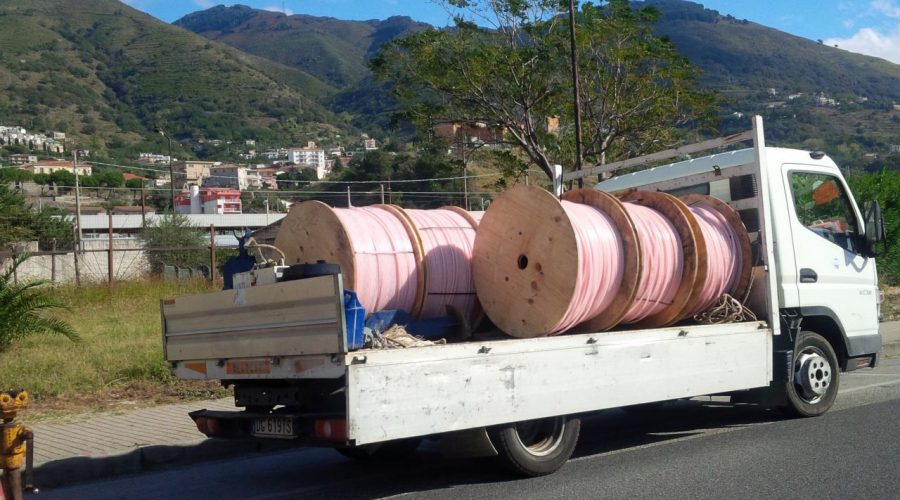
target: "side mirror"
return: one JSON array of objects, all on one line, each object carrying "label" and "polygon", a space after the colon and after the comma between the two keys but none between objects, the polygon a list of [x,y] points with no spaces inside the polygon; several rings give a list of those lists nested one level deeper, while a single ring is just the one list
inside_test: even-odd
[{"label": "side mirror", "polygon": [[875,257],[884,253],[875,250],[875,244],[885,241],[885,232],[882,214],[880,206],[877,201],[869,201],[864,203],[864,217],[866,252],[866,257]]}]

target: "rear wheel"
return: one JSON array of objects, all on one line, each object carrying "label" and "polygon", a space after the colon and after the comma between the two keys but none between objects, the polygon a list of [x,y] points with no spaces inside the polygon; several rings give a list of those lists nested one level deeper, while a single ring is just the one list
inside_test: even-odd
[{"label": "rear wheel", "polygon": [[821,415],[830,409],[836,398],[839,386],[839,366],[835,352],[828,341],[816,333],[805,331],[800,333],[796,345],[792,369],[785,388],[788,404],[783,408],[787,414],[794,416],[809,417]]},{"label": "rear wheel", "polygon": [[518,474],[535,477],[552,473],[562,467],[572,454],[577,443],[580,430],[580,419],[564,416],[512,423],[489,429],[491,440],[499,454],[499,458],[506,467]]}]

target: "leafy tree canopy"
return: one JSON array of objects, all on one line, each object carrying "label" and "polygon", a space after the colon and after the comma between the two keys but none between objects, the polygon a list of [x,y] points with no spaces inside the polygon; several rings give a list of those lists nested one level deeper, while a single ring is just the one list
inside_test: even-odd
[{"label": "leafy tree canopy", "polygon": [[[444,4],[458,13],[453,30],[426,30],[388,43],[370,65],[381,79],[393,81],[393,90],[404,107],[404,114],[428,132],[437,121],[484,122],[503,128],[507,140],[550,177],[553,164],[573,165],[574,111],[571,74],[569,26],[564,2],[547,0],[444,0]],[[652,33],[659,13],[650,6],[634,10],[627,0],[612,0],[600,8],[589,3],[581,4],[576,17],[576,39],[585,160],[600,163],[663,148],[677,142],[682,125],[710,124],[714,99],[697,88],[698,71],[680,56],[669,41]]]}]

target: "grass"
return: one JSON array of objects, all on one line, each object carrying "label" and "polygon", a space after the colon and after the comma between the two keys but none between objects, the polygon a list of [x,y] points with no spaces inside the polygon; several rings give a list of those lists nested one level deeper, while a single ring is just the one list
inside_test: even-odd
[{"label": "grass", "polygon": [[0,388],[27,388],[32,398],[29,413],[31,420],[92,411],[104,411],[178,401],[224,396],[228,393],[214,382],[202,383],[179,381],[172,377],[163,358],[162,349],[159,303],[160,297],[204,292],[212,289],[204,281],[174,282],[143,280],[118,283],[114,286],[92,285],[77,287],[68,285],[57,287],[52,293],[70,307],[70,311],[58,311],[54,313],[72,323],[82,340],[74,343],[57,335],[39,334],[19,341],[0,353]]}]

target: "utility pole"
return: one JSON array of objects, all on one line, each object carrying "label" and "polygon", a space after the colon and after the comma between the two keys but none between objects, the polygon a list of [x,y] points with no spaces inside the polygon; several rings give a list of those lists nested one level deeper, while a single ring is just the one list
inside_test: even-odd
[{"label": "utility pole", "polygon": [[171,138],[162,127],[156,126],[154,131],[166,139],[168,148],[168,165],[170,176],[170,201],[172,213],[172,218],[173,224],[175,217],[175,183],[172,160]]},{"label": "utility pole", "polygon": [[380,196],[381,204],[384,204],[385,202],[385,197],[384,184],[380,184]]},{"label": "utility pole", "polygon": [[351,198],[350,186],[348,184],[347,189],[347,198],[348,208],[352,207]]},{"label": "utility pole", "polygon": [[467,181],[467,161],[465,147],[465,142],[463,142],[462,145],[463,174],[464,200],[464,204],[463,206],[468,212],[469,208],[468,192]]},{"label": "utility pole", "polygon": [[77,164],[78,151],[77,146],[73,149],[73,169],[75,176],[75,190],[76,212],[76,219],[75,246],[73,255],[76,286],[80,286],[80,273],[79,252],[81,251],[82,243],[81,215],[80,208],[80,197],[79,174]]},{"label": "utility pole", "polygon": [[[578,171],[582,169],[583,158],[581,136],[581,123],[580,94],[576,44],[575,21],[575,11],[574,0],[569,0],[570,40],[570,49],[572,72],[575,120],[576,148],[576,154],[574,170]],[[583,178],[578,178],[578,188],[583,187]]]}]

